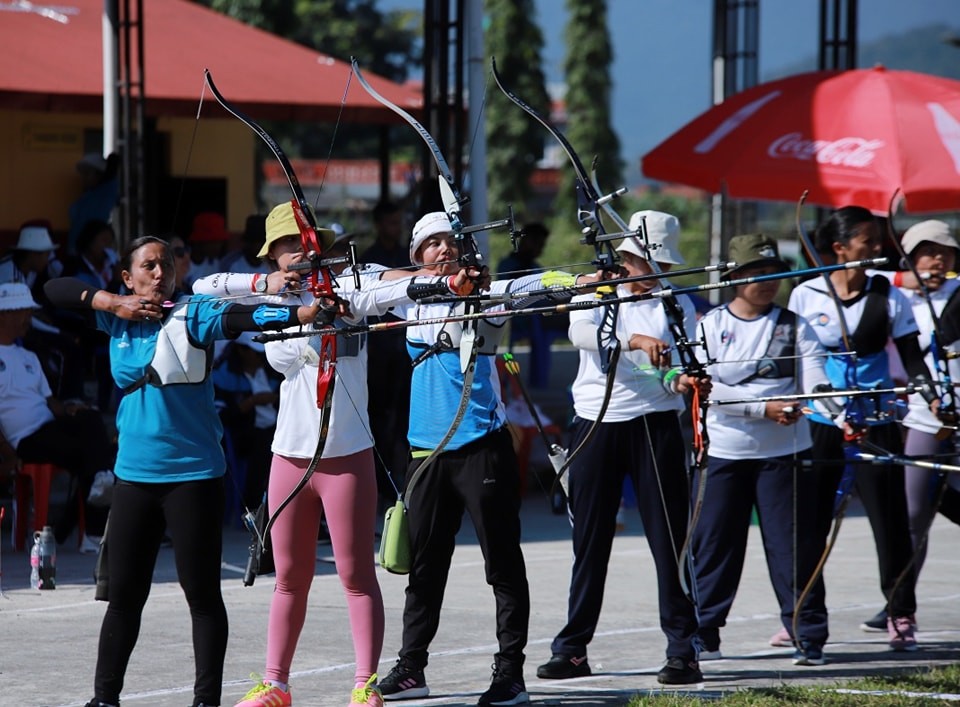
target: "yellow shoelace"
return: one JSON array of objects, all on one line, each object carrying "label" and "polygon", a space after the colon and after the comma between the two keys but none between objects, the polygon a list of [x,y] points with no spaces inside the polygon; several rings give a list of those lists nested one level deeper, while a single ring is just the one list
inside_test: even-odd
[{"label": "yellow shoelace", "polygon": [[362,688],[353,688],[351,698],[351,704],[366,704],[372,692],[379,692],[379,688],[375,684],[378,678],[377,674],[373,674]]}]

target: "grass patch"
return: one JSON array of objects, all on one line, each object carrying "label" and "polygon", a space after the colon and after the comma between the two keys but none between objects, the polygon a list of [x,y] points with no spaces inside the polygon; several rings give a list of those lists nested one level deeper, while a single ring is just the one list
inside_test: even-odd
[{"label": "grass patch", "polygon": [[[785,685],[773,688],[742,689],[719,697],[709,693],[699,696],[688,693],[639,695],[629,702],[629,707],[688,707],[709,704],[724,707],[775,707],[781,705],[792,705],[798,707],[929,707],[947,704],[942,700],[917,694],[960,693],[960,665],[910,670],[877,677],[864,678],[848,682],[837,683],[835,687]],[[917,696],[905,694],[862,695],[833,691],[836,689],[912,693]]]}]

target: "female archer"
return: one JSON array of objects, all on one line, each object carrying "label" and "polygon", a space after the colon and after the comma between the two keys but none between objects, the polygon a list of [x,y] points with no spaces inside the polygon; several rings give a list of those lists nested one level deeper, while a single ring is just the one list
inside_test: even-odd
[{"label": "female archer", "polygon": [[[322,456],[307,484],[276,517],[270,540],[278,579],[271,600],[264,674],[236,707],[284,707],[293,703],[289,683],[290,669],[305,619],[308,597],[316,564],[316,540],[322,518],[326,519],[339,577],[347,600],[356,667],[349,705],[378,707],[383,702],[375,674],[383,643],[384,609],[372,551],[376,523],[377,493],[371,436],[367,414],[367,337],[363,335],[339,336],[337,342],[336,376],[330,413],[323,413],[317,405],[320,339],[319,335],[267,342],[266,354],[269,364],[284,377],[280,389],[280,404],[268,484],[268,508],[272,514],[291,495],[318,451],[318,437],[325,426]],[[267,259],[272,269],[268,276],[225,272],[195,281],[195,292],[222,295],[246,293],[252,298],[274,302],[309,301],[313,296],[296,286],[301,279],[296,266],[305,260],[299,227],[290,201],[275,207],[267,217],[265,242],[258,256]],[[450,294],[471,287],[465,273],[452,281],[429,278],[410,279],[410,272],[390,271],[391,280],[381,280],[382,266],[365,266],[359,290],[348,277],[339,282],[337,294],[350,309],[341,319],[347,324],[361,324],[365,315],[382,315],[391,307],[410,302],[408,287],[418,284],[438,287],[438,293]],[[328,243],[323,257],[330,257],[343,241]],[[332,230],[321,234],[332,240]]]},{"label": "female archer", "polygon": [[[846,431],[839,429],[829,417],[816,413],[811,416],[814,459],[819,460],[812,473],[816,475],[816,551],[824,552],[832,520],[854,484],[868,515],[876,543],[882,589],[891,611],[887,624],[890,647],[899,651],[916,649],[914,617],[916,606],[914,575],[897,584],[912,555],[902,466],[893,464],[868,468],[854,462],[844,463],[845,450],[852,452],[858,439],[892,453],[902,452],[902,439],[894,414],[895,397],[890,393],[852,399],[847,405]],[[831,355],[826,359],[826,370],[834,390],[893,387],[885,345],[891,337],[908,374],[920,389],[932,390],[932,383],[917,340],[918,331],[912,308],[903,294],[881,275],[869,275],[861,269],[844,269],[830,273],[828,286],[819,278],[801,283],[791,294],[789,308],[807,321]],[[850,205],[835,211],[815,232],[815,250],[833,256],[838,264],[874,257],[881,253],[881,230],[870,210]],[[826,615],[824,583],[820,582],[810,593],[810,602]]]},{"label": "female archer", "polygon": [[235,338],[241,332],[283,328],[292,322],[311,323],[318,314],[319,306],[252,306],[226,303],[210,297],[189,298],[175,294],[173,256],[167,242],[148,235],[133,240],[121,258],[122,281],[131,294],[115,295],[74,278],[49,280],[44,290],[54,305],[88,311],[97,327],[109,335],[112,378],[123,393],[117,413],[119,447],[114,472],[118,480],[113,494],[108,533],[109,604],[102,623],[95,679],[95,695],[86,707],[114,707],[118,705],[128,661],[138,639],[142,611],[150,590],[156,558],[165,530],[172,540],[179,580],[192,615],[196,670],[193,705],[219,705],[228,628],[220,587],[225,460],[220,443],[222,430],[214,404],[213,384],[208,375],[215,340]]}]

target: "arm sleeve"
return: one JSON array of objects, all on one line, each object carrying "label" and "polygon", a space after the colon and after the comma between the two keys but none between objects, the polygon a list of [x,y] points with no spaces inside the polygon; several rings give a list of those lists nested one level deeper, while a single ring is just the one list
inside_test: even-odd
[{"label": "arm sleeve", "polygon": [[925,364],[916,333],[914,333],[894,339],[894,343],[903,363],[907,373],[911,379],[921,377],[928,380],[932,380],[930,372]]},{"label": "arm sleeve", "polygon": [[220,296],[248,295],[253,294],[252,284],[256,275],[245,273],[216,273],[195,280],[192,285],[193,293]]},{"label": "arm sleeve", "polygon": [[76,278],[65,277],[49,280],[44,285],[44,293],[53,305],[57,307],[91,309],[93,297],[101,288],[94,287],[88,283]]},{"label": "arm sleeve", "polygon": [[300,306],[288,306],[264,304],[257,305],[239,304],[230,304],[223,316],[223,326],[225,331],[234,336],[244,331],[264,331],[285,329],[299,324],[297,313]]}]

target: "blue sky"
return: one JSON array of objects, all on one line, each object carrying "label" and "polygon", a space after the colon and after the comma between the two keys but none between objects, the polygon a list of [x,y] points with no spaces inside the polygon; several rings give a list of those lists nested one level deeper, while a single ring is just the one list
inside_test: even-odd
[{"label": "blue sky", "polygon": [[[713,0],[608,0],[608,24],[614,49],[613,80],[613,123],[620,140],[629,183],[639,178],[639,158],[710,105],[710,60]],[[819,2],[812,0],[761,0],[759,64],[761,82],[783,74],[785,69],[806,61],[805,69],[814,70],[816,65]],[[924,25],[944,22],[960,29],[960,2],[953,0],[859,0],[859,40],[862,44]],[[564,0],[536,0],[538,20],[547,43],[543,55],[543,65],[549,81],[563,81],[563,32],[566,16]],[[380,0],[382,8],[423,7],[417,0]]]}]

